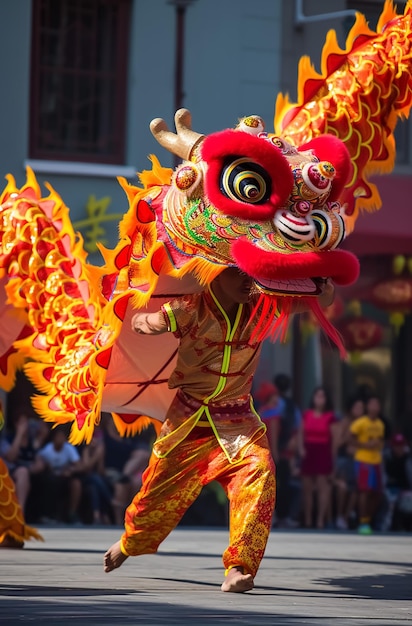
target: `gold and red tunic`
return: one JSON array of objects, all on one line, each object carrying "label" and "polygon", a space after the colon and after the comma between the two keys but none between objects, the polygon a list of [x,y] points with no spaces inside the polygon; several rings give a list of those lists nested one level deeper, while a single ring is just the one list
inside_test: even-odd
[{"label": "gold and red tunic", "polygon": [[264,433],[265,427],[254,409],[250,393],[254,373],[256,369],[262,343],[251,341],[254,326],[250,315],[256,303],[239,304],[235,318],[232,324],[210,287],[202,293],[178,298],[164,305],[163,310],[168,327],[181,340],[176,367],[169,379],[169,387],[180,389],[168,412],[159,437],[154,446],[154,453],[159,457],[164,457],[177,445],[184,440],[197,424],[210,426],[230,463],[241,457],[246,445]]}]

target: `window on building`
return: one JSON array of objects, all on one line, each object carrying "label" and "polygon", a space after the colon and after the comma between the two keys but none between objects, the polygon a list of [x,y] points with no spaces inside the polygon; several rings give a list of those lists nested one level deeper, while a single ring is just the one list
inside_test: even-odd
[{"label": "window on building", "polygon": [[30,130],[30,158],[120,164],[124,161],[128,44],[131,7],[131,0],[33,0],[31,87]]}]

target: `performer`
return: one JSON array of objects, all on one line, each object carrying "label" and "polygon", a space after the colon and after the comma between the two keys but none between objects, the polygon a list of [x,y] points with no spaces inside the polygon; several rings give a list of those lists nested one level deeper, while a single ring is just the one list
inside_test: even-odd
[{"label": "performer", "polygon": [[[42,537],[36,530],[25,524],[23,512],[16,495],[14,484],[9,474],[8,469],[4,462],[0,457],[0,548],[23,548],[25,540],[34,539],[43,541]],[[2,407],[0,403],[0,431],[3,425]]]},{"label": "performer", "polygon": [[[185,512],[198,496],[203,486],[216,479],[222,485],[230,502],[230,543],[223,555],[226,576],[221,588],[224,592],[244,592],[253,589],[255,576],[264,553],[271,526],[275,500],[275,469],[263,424],[253,407],[250,394],[252,380],[257,366],[261,344],[253,341],[253,322],[249,322],[256,299],[251,292],[252,280],[233,266],[220,274],[203,293],[177,298],[163,306],[160,312],[151,314],[137,313],[131,321],[135,332],[150,335],[173,331],[180,339],[177,365],[169,380],[169,387],[178,389],[154,446],[149,465],[144,474],[142,487],[125,512],[125,531],[120,540],[111,546],[104,556],[104,571],[109,572],[121,566],[128,557],[156,552],[160,544],[175,527]],[[333,285],[327,280],[321,299],[322,306],[330,304],[333,298]]]}]

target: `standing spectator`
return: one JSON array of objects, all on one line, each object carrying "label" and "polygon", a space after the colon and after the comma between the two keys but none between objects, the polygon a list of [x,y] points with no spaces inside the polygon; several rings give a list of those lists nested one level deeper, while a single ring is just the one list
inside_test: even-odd
[{"label": "standing spectator", "polygon": [[65,426],[58,426],[51,432],[51,441],[39,451],[33,464],[30,468],[32,472],[44,471],[44,504],[46,515],[54,519],[61,519],[70,523],[78,522],[78,510],[82,493],[82,485],[80,473],[81,467],[80,455],[77,450],[67,439],[67,432]]},{"label": "standing spectator", "polygon": [[[255,393],[254,398],[257,404],[257,408],[260,416],[267,429],[266,432],[272,457],[277,467],[279,462],[279,440],[285,405],[285,402],[280,398],[278,390],[276,386],[269,382],[263,382],[259,387]],[[275,526],[279,525],[277,506],[276,507],[273,518],[272,525]],[[278,476],[276,483],[277,494],[278,494],[280,485]]]},{"label": "standing spectator", "polygon": [[279,457],[279,438],[281,430],[281,422],[283,418],[285,403],[279,395],[279,392],[276,386],[269,382],[263,382],[257,390],[255,394],[255,399],[258,404],[258,409],[260,417],[267,427],[267,435],[273,459],[277,464]]},{"label": "standing spectator", "polygon": [[407,530],[411,528],[412,516],[412,458],[411,451],[406,439],[402,433],[396,433],[391,437],[389,449],[384,454],[384,464],[386,479],[386,486],[385,493],[388,503],[389,509],[385,525],[388,530]]},{"label": "standing spectator", "polygon": [[105,476],[109,483],[112,493],[112,503],[115,525],[122,525],[124,521],[124,512],[130,501],[132,490],[140,487],[142,474],[150,458],[150,447],[147,437],[151,431],[144,432],[139,442],[140,436],[127,438],[121,436],[118,432],[111,416],[106,413],[102,421],[104,438],[105,460],[104,458]]},{"label": "standing spectator", "polygon": [[390,438],[392,434],[392,425],[389,419],[383,414],[381,402],[378,396],[378,392],[375,388],[370,385],[366,384],[361,384],[357,389],[356,395],[362,399],[366,407],[369,398],[374,397],[378,397],[379,403],[381,408],[379,415],[380,420],[384,423],[384,444],[389,443]]},{"label": "standing spectator", "polygon": [[129,459],[123,469],[123,475],[129,479],[130,489],[129,487],[130,499],[138,491],[139,491],[142,485],[142,476],[149,462],[151,451],[151,445],[145,435],[149,434],[144,431],[134,438],[135,447],[132,451]]},{"label": "standing spectator", "polygon": [[316,527],[320,529],[324,528],[331,505],[331,477],[334,467],[334,459],[337,437],[336,427],[337,421],[329,394],[323,386],[318,386],[313,392],[309,408],[303,414],[302,425],[300,431],[300,451],[302,459],[301,470],[303,490],[304,525],[311,528],[313,521],[313,506],[315,492],[317,495],[316,520]]},{"label": "standing spectator", "polygon": [[300,511],[301,489],[300,468],[297,459],[298,443],[297,438],[302,418],[300,410],[289,395],[291,388],[291,377],[284,373],[278,373],[274,379],[274,383],[278,390],[280,397],[283,402],[282,419],[280,423],[280,428],[278,440],[278,459],[276,467],[277,475],[277,493],[276,510],[279,526],[293,528],[299,525],[298,519]]},{"label": "standing spectator", "polygon": [[380,418],[381,405],[380,400],[377,396],[372,395],[368,400],[366,406],[366,414],[353,422],[350,428],[352,437],[351,442],[355,450],[354,454],[359,508],[359,522],[358,532],[365,535],[372,534],[371,523],[381,499],[383,486],[382,481],[382,451],[384,442],[385,424]]},{"label": "standing spectator", "polygon": [[350,428],[353,422],[365,414],[365,404],[361,398],[356,397],[350,399],[347,408],[346,414],[339,423],[338,432],[338,446],[335,473],[336,513],[336,528],[339,530],[347,530],[349,523],[349,518],[355,513],[356,501],[357,497],[356,486],[355,464],[353,456],[355,451],[351,444],[351,435]]}]

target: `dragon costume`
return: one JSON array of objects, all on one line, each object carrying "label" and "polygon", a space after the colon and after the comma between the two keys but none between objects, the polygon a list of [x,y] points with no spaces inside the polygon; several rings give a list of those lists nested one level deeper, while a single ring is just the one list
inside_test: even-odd
[{"label": "dragon costume", "polygon": [[361,14],[348,35],[345,51],[338,48],[334,31],[329,32],[322,56],[322,73],[317,75],[306,58],[300,62],[297,104],[290,103],[287,97],[278,96],[274,133],[268,132],[262,119],[255,114],[241,119],[237,126],[205,137],[191,129],[190,112],[181,109],[175,116],[176,133],[169,131],[163,119],[152,120],[151,129],[158,142],[183,160],[174,171],[163,167],[153,155],[151,170],[140,173],[140,187],[119,179],[130,205],[120,224],[120,241],[114,250],[101,249],[104,267],[88,265],[80,236],[73,231],[67,207],[51,186],[44,197],[32,171],[28,170],[26,184],[19,189],[11,175],[1,196],[0,231],[0,261],[3,303],[0,313],[0,384],[6,390],[12,387],[16,368],[22,367],[39,392],[33,399],[34,408],[46,421],[71,424],[71,442],[90,441],[102,410],[111,412],[120,434],[135,434],[150,418],[161,422],[176,392],[166,384],[176,362],[177,340],[171,333],[157,337],[141,337],[132,333],[130,319],[137,310],[154,311],[174,296],[202,291],[224,268],[236,266],[253,278],[259,296],[250,318],[254,320],[254,340],[284,335],[294,298],[302,298],[343,354],[344,350],[338,335],[316,302],[326,276],[339,285],[351,284],[358,277],[358,259],[337,247],[354,227],[359,210],[379,208],[378,189],[367,179],[375,172],[389,172],[393,166],[395,150],[393,133],[398,117],[407,115],[412,104],[411,75],[412,4],[408,1],[403,15],[397,15],[391,2],[386,2],[376,32],[370,30]]}]

